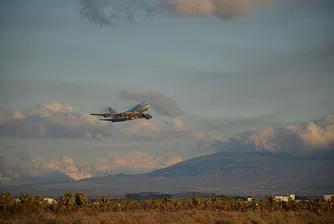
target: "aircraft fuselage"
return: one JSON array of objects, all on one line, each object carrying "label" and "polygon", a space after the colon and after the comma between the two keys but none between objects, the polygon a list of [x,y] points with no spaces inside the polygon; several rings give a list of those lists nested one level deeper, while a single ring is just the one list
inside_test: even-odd
[{"label": "aircraft fuselage", "polygon": [[150,106],[148,103],[144,102],[141,103],[135,106],[129,110],[124,112],[118,113],[114,110],[111,108],[109,108],[110,112],[111,113],[97,114],[91,114],[91,115],[107,117],[112,117],[109,119],[99,119],[105,121],[117,122],[121,122],[129,120],[142,119],[150,119],[153,117],[149,114],[144,114],[144,112],[148,110]]},{"label": "aircraft fuselage", "polygon": [[144,102],[143,102],[139,104],[127,111],[124,113],[129,112],[137,112],[142,113],[148,110],[150,106],[148,103]]}]

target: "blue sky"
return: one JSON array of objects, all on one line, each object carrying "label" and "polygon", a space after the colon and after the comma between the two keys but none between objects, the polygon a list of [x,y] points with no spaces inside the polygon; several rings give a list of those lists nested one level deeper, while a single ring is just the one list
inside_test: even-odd
[{"label": "blue sky", "polygon": [[[90,113],[98,111],[107,106],[111,106],[118,110],[127,109],[132,103],[118,99],[121,91],[139,88],[155,91],[169,98],[174,99],[184,112],[182,119],[186,127],[210,131],[217,130],[222,135],[228,135],[235,131],[233,127],[223,125],[232,123],[236,120],[257,117],[263,124],[279,122],[291,123],[300,120],[309,120],[318,118],[334,111],[333,68],[333,17],[330,9],[334,5],[329,1],[312,2],[308,8],[287,8],[280,10],[257,10],[250,16],[224,21],[209,16],[182,16],[168,17],[163,14],[151,17],[137,24],[130,24],[121,19],[115,26],[100,26],[82,18],[78,13],[79,7],[78,2],[39,0],[24,1],[5,1],[1,3],[5,18],[1,38],[2,46],[1,74],[3,92],[0,99],[0,107],[5,108],[11,107],[23,109],[34,105],[55,102],[70,104],[76,112]],[[167,119],[156,115],[156,121]],[[241,132],[247,125],[235,129]]]}]

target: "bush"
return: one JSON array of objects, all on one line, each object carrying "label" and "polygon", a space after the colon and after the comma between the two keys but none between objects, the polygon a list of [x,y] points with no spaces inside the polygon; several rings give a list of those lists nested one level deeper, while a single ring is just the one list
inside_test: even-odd
[{"label": "bush", "polygon": [[3,216],[20,213],[29,213],[48,212],[53,213],[79,211],[78,210],[91,213],[102,212],[139,211],[149,211],[171,212],[191,210],[220,211],[234,211],[243,212],[266,211],[270,212],[275,211],[282,211],[280,212],[291,211],[298,212],[303,211],[307,211],[315,213],[334,213],[334,199],[328,200],[310,198],[309,200],[301,201],[289,200],[288,202],[278,201],[272,196],[268,196],[260,201],[254,199],[248,202],[238,198],[227,197],[208,199],[197,198],[180,200],[172,199],[148,200],[140,202],[131,200],[112,200],[106,197],[102,197],[96,202],[89,201],[87,195],[80,193],[66,193],[62,196],[54,203],[50,203],[39,196],[34,197],[30,195],[22,193],[18,201],[14,201],[10,193],[2,193],[0,199],[0,206]]}]

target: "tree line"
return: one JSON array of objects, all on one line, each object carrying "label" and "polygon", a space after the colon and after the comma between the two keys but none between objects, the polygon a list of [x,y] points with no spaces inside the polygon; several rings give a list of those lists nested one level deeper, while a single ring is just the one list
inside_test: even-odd
[{"label": "tree line", "polygon": [[130,211],[128,212],[153,210],[163,212],[174,212],[184,210],[194,210],[194,209],[210,211],[236,211],[240,212],[261,211],[306,211],[328,213],[334,213],[334,196],[329,200],[314,198],[299,201],[291,199],[287,201],[276,200],[274,196],[270,195],[266,196],[263,200],[252,199],[251,201],[245,201],[239,198],[228,197],[230,196],[209,199],[195,198],[181,200],[168,198],[153,200],[145,200],[140,202],[133,200],[113,200],[104,196],[96,201],[90,201],[86,195],[82,193],[66,193],[51,203],[47,201],[41,196],[33,196],[22,192],[18,200],[14,200],[10,193],[2,193],[0,199],[0,207],[4,216],[14,214],[19,214],[41,212],[48,212],[52,213],[80,211],[93,212],[115,212]]}]

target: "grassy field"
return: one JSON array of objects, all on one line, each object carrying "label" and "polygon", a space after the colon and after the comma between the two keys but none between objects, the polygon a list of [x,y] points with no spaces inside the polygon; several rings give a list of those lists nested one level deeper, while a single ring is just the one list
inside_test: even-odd
[{"label": "grassy field", "polygon": [[286,202],[277,200],[272,196],[267,196],[262,200],[245,201],[239,198],[228,197],[207,199],[193,198],[179,200],[167,198],[156,200],[146,200],[141,202],[130,200],[114,200],[104,197],[95,202],[88,200],[87,196],[81,193],[66,193],[55,201],[49,202],[39,196],[34,196],[22,193],[19,200],[14,200],[9,193],[3,193],[0,197],[0,223],[46,223],[50,224],[63,223],[79,224],[84,223],[100,224],[113,223],[123,223],[127,224],[134,223],[138,224],[165,223],[182,224],[191,223],[212,224],[235,223],[249,223],[253,224],[280,223],[284,224],[293,223],[305,223],[309,224],[314,223],[334,223],[334,198],[326,201],[323,199],[310,199],[302,201],[296,201],[291,199]]},{"label": "grassy field", "polygon": [[146,211],[124,212],[87,213],[78,211],[65,214],[47,213],[36,213],[21,215],[15,215],[1,220],[0,223],[41,223],[56,224],[60,223],[67,224],[82,224],[86,223],[97,224],[151,224],[211,224],[227,224],[231,223],[242,224],[269,224],[273,223],[278,224],[304,224],[302,223],[309,224],[314,223],[321,224],[334,223],[334,215],[330,214],[312,213],[307,211],[299,212],[218,212],[194,210],[188,210],[190,211],[166,212]]}]

